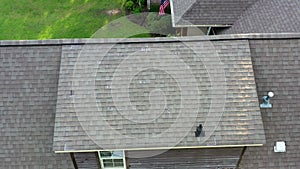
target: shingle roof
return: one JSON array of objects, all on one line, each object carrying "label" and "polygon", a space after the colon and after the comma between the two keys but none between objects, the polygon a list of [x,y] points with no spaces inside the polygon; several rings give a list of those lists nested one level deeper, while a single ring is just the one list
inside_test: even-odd
[{"label": "shingle roof", "polygon": [[258,0],[173,0],[171,4],[172,5],[172,9],[173,25],[178,27],[185,26],[225,26],[229,26],[233,24],[238,18],[241,14],[254,4]]},{"label": "shingle roof", "polygon": [[[255,78],[257,85],[258,94],[260,98],[268,91],[273,90],[276,96],[272,99],[273,109],[261,109],[266,136],[267,143],[262,147],[256,148],[252,147],[248,147],[242,159],[241,166],[242,169],[264,168],[291,168],[295,169],[300,167],[300,145],[299,141],[300,135],[300,67],[300,38],[295,39],[284,39],[262,40],[254,40],[250,41],[250,45],[255,73]],[[276,141],[286,141],[287,149],[287,153],[274,153],[273,147]]]},{"label": "shingle roof", "polygon": [[180,20],[183,15],[192,5],[196,3],[196,0],[177,0],[175,1],[171,0],[170,3],[172,15],[172,22],[175,27],[176,25]]},{"label": "shingle roof", "polygon": [[[28,46],[24,45],[18,46],[8,46],[0,45],[0,134],[0,168],[10,169],[21,168],[62,168],[67,169],[73,166],[68,154],[54,154],[52,150],[55,110],[59,67],[61,51],[61,46]],[[15,41],[14,44],[19,42]]]},{"label": "shingle roof", "polygon": [[[0,137],[0,166],[4,168],[72,168],[72,163],[68,154],[54,154],[52,151],[52,145],[56,97],[61,49],[61,45],[73,50],[77,47],[83,44],[84,40],[50,40],[48,41],[0,41],[0,74],[1,78],[0,85]],[[275,92],[275,96],[271,101],[273,105],[273,109],[261,109],[266,138],[266,144],[262,147],[248,147],[241,161],[241,168],[300,168],[299,155],[300,149],[299,145],[300,115],[299,95],[300,87],[299,81],[300,73],[300,54],[300,34],[268,34],[264,35],[257,34],[253,35],[231,35],[210,37],[210,39],[221,42],[229,42],[242,40],[249,41],[257,90],[260,99],[267,91],[272,90]],[[273,153],[274,142],[280,140],[286,141],[287,147],[287,153]],[[191,41],[198,41],[202,37],[187,37]],[[90,44],[102,43],[108,40],[94,40]],[[88,137],[83,131],[83,137]],[[139,39],[131,41],[142,41]],[[152,43],[156,42],[155,38]]]},{"label": "shingle roof", "polygon": [[[129,42],[125,41],[111,45],[109,42],[82,46],[63,46],[58,91],[54,139],[54,151],[61,151],[112,149],[127,149],[196,146],[221,146],[254,144],[258,145],[264,143],[264,133],[258,103],[249,47],[247,40],[227,41],[194,41],[187,39],[183,42],[171,39],[157,39],[153,40],[149,39],[134,39],[140,43]],[[194,132],[199,124],[203,124],[207,136],[203,138],[196,138]],[[77,130],[82,127],[88,136]],[[210,133],[215,130],[210,137]]]},{"label": "shingle roof", "polygon": [[300,24],[299,20],[300,16],[300,0],[260,0],[256,3],[244,13],[239,18],[233,25],[232,27],[225,30],[220,33],[225,34],[251,33],[271,33],[294,32],[299,32]]}]

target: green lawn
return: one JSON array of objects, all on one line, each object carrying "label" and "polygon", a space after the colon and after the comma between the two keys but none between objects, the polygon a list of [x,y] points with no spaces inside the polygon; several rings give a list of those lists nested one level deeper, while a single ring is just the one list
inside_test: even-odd
[{"label": "green lawn", "polygon": [[139,26],[136,24],[132,22],[126,17],[123,17],[113,21],[107,25],[106,25],[97,31],[93,36],[93,38],[130,38],[147,37],[151,37],[148,30],[144,27]]},{"label": "green lawn", "polygon": [[[122,15],[112,16],[107,15],[104,11],[117,8],[122,9],[122,0],[0,0],[0,40],[9,39],[13,39],[17,40],[22,39],[49,39],[72,38],[86,38],[90,37],[101,27],[120,17],[124,16],[124,10]],[[122,37],[122,34],[115,31],[107,31],[108,33],[103,37]],[[131,25],[130,28],[132,30],[133,23],[129,21],[123,23]]]}]

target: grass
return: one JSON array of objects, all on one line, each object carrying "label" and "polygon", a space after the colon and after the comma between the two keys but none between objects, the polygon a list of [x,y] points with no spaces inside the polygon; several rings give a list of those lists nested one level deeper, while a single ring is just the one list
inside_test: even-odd
[{"label": "grass", "polygon": [[127,17],[123,17],[114,21],[98,30],[93,36],[95,38],[128,38],[151,37],[148,30],[147,29],[136,24],[128,20]]},{"label": "grass", "polygon": [[[10,39],[14,40],[27,39],[49,39],[72,38],[88,38],[94,34],[98,29],[116,19],[124,15],[124,10],[122,15],[112,16],[107,15],[104,11],[119,8],[117,9],[122,9],[123,0],[47,0],[0,0],[0,40]],[[138,26],[129,21],[124,21],[125,29],[120,29],[124,32],[129,31],[133,29],[145,33],[145,30],[139,30]],[[106,29],[105,36],[102,37],[122,37],[123,33],[117,32],[116,28],[114,29]]]}]

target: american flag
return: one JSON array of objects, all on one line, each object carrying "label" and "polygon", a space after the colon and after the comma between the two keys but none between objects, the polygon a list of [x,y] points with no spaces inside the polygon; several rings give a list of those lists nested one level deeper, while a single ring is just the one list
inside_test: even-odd
[{"label": "american flag", "polygon": [[159,13],[159,15],[164,15],[165,13],[165,11],[164,11],[166,7],[170,4],[169,0],[161,0],[160,8]]}]

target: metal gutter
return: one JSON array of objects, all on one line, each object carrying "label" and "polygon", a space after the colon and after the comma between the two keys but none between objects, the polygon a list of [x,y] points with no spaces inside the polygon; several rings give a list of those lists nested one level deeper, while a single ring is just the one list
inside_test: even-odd
[{"label": "metal gutter", "polygon": [[38,46],[61,45],[73,45],[96,44],[105,44],[128,43],[158,43],[181,42],[204,41],[211,41],[234,40],[240,40],[273,39],[300,39],[300,33],[253,33],[249,34],[235,34],[227,35],[205,36],[201,36],[179,37],[169,37],[147,38],[104,38],[98,39],[94,38],[86,39],[62,39],[40,40],[0,40],[0,47],[15,46]]},{"label": "metal gutter", "polygon": [[172,23],[173,27],[177,28],[186,27],[221,27],[224,28],[233,26],[230,24],[221,24],[223,25],[213,24],[202,25],[198,25],[196,24],[197,25],[192,24],[188,25],[190,24],[183,25],[175,24],[173,24],[173,21]]},{"label": "metal gutter", "polygon": [[[244,147],[260,147],[264,145],[262,144],[246,144],[242,145],[229,145],[211,146],[194,146],[176,147],[166,147],[148,148],[135,148],[123,149],[121,150],[128,151],[132,151],[149,150],[170,150],[175,149],[173,150],[180,149],[196,149],[213,148],[227,148]],[[53,151],[56,153],[71,153],[88,152],[107,151],[111,151],[120,150],[118,149],[101,149],[99,150],[75,150],[57,151]]]}]

